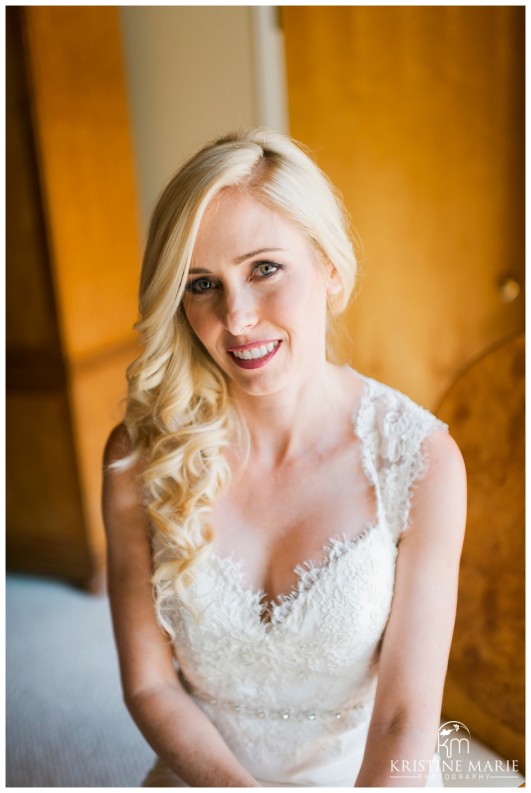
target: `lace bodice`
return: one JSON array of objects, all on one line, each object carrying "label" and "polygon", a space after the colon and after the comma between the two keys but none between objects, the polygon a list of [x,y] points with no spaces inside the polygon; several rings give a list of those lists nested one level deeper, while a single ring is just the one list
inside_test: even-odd
[{"label": "lace bodice", "polygon": [[[304,562],[296,570],[298,580],[291,593],[270,604],[270,621],[262,620],[265,593],[246,587],[239,559],[211,554],[196,572],[186,603],[163,587],[157,592],[160,623],[174,635],[174,647],[181,677],[200,706],[210,718],[240,761],[264,785],[353,785],[360,766],[376,687],[380,643],[391,610],[398,542],[407,529],[412,486],[423,474],[428,463],[421,443],[432,432],[447,426],[401,393],[365,377],[353,422],[353,432],[360,439],[363,468],[376,493],[376,517],[358,537],[330,536],[322,563]],[[154,538],[156,564],[164,560],[166,553]]]}]

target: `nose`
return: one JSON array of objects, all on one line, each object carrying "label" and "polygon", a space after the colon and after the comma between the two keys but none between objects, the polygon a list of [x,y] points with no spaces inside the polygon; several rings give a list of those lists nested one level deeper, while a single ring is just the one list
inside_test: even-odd
[{"label": "nose", "polygon": [[222,314],[221,321],[225,328],[234,336],[240,335],[254,326],[258,319],[256,302],[254,297],[249,290],[241,289],[226,290],[222,308]]}]

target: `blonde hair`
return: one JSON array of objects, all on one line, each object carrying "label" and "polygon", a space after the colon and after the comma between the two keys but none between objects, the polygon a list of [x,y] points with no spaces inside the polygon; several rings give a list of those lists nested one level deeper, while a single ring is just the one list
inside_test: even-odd
[{"label": "blonde hair", "polygon": [[279,133],[259,130],[227,135],[204,147],[180,169],[163,191],[153,213],[144,256],[140,288],[139,320],[135,326],[142,335],[143,352],[127,371],[129,387],[125,422],[137,457],[145,459],[144,481],[149,516],[154,529],[155,570],[153,579],[160,618],[165,600],[177,592],[183,597],[194,567],[208,551],[214,535],[207,519],[214,502],[230,481],[230,472],[223,451],[232,442],[239,442],[245,436],[235,410],[230,404],[225,376],[195,339],[182,310],[182,299],[199,226],[209,203],[223,188],[236,187],[246,190],[261,204],[278,211],[295,224],[317,249],[324,260],[333,263],[343,288],[328,300],[331,315],[340,313],[348,302],[356,277],[356,261],[343,204],[330,182],[299,144]]}]

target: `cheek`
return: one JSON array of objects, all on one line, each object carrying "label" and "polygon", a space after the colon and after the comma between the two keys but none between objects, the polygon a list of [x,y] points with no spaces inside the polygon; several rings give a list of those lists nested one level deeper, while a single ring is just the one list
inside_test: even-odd
[{"label": "cheek", "polygon": [[326,290],[321,279],[316,275],[314,279],[302,278],[290,284],[290,288],[280,290],[274,295],[270,304],[271,309],[283,316],[288,323],[294,325],[311,323],[316,329],[320,327],[318,319],[322,316],[326,321],[327,301]]},{"label": "cheek", "polygon": [[211,311],[206,310],[206,306],[196,304],[189,302],[187,306],[186,302],[183,306],[185,316],[193,332],[202,342],[207,343],[209,338],[212,334],[214,325],[213,316]]}]

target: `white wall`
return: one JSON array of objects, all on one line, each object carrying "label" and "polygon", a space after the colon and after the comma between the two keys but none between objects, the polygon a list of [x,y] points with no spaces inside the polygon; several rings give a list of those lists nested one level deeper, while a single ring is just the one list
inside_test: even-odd
[{"label": "white wall", "polygon": [[274,16],[272,7],[257,9],[245,6],[181,7],[155,7],[130,6],[120,8],[127,84],[129,92],[139,194],[141,227],[144,234],[155,201],[162,188],[179,165],[201,145],[216,136],[234,129],[260,125],[282,128],[285,123],[285,97],[282,49],[279,45],[279,31],[274,29]]}]

